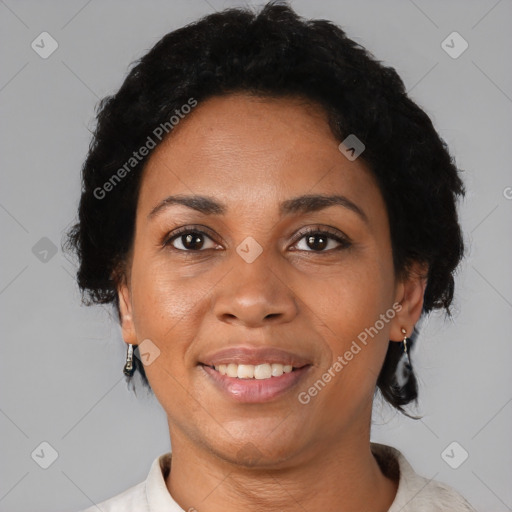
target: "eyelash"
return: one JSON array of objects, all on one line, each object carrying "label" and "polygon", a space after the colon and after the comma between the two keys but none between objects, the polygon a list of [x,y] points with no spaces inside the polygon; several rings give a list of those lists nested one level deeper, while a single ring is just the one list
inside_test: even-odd
[{"label": "eyelash", "polygon": [[[320,254],[349,248],[353,244],[348,237],[347,237],[331,231],[327,228],[317,229],[319,228],[308,228],[294,237],[293,245],[295,245],[305,237],[314,235],[319,236],[323,236],[331,240],[338,242],[340,246],[333,249],[316,251],[315,250],[303,251],[304,252],[310,252]],[[214,241],[212,236],[199,227],[189,226],[185,226],[170,234],[166,235],[163,241],[162,245],[176,251],[194,253],[204,252],[209,249],[200,249],[196,250],[190,249],[186,250],[182,249],[178,249],[172,246],[172,242],[181,236],[191,233],[207,237]]]},{"label": "eyelash", "polygon": [[314,235],[319,236],[323,236],[340,244],[339,246],[333,249],[317,251],[313,250],[307,251],[304,252],[311,252],[319,254],[324,253],[328,253],[334,251],[341,250],[349,248],[352,244],[348,237],[340,234],[336,231],[325,228],[317,229],[319,228],[308,228],[303,231],[299,233],[294,238],[294,245],[306,237]]}]

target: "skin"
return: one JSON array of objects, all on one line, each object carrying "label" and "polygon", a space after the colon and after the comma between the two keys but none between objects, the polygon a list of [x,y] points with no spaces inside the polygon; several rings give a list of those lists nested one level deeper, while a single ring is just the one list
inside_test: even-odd
[{"label": "skin", "polygon": [[[123,278],[118,285],[124,342],[138,345],[147,338],[159,348],[161,354],[145,368],[151,387],[166,412],[172,444],[172,468],[165,485],[183,510],[193,507],[201,512],[291,510],[353,511],[358,510],[387,511],[396,494],[397,483],[384,476],[370,450],[371,411],[376,382],[390,340],[401,342],[403,326],[409,335],[421,314],[426,280],[418,263],[405,278],[394,274],[388,219],[384,200],[374,178],[361,158],[351,162],[341,153],[321,107],[294,98],[268,99],[241,94],[212,98],[198,105],[152,153],[144,170],[137,208],[135,238]],[[236,403],[215,388],[199,362],[205,353],[246,342],[258,346],[275,346],[306,355],[314,364],[299,387],[275,400],[259,404]],[[307,389],[350,348],[352,341],[398,302],[402,308],[307,405],[299,402],[297,394]],[[347,197],[365,213],[367,222],[350,209],[336,204],[314,212],[279,215],[280,202],[306,194],[338,194]],[[148,215],[167,195],[207,195],[227,206],[223,215],[207,215],[180,204],[170,205],[148,220]],[[181,226],[206,227],[202,250],[185,250],[181,236],[165,247],[161,242]],[[351,241],[350,247],[331,239],[326,247],[320,247],[317,237],[310,246],[301,231],[328,227]],[[249,236],[257,240],[263,252],[249,264],[235,250]]]}]

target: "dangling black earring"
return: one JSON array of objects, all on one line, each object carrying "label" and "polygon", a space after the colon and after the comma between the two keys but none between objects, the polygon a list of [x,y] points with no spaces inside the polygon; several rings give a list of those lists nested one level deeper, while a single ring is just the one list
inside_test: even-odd
[{"label": "dangling black earring", "polygon": [[127,352],[126,361],[123,371],[124,374],[129,377],[132,377],[133,374],[135,369],[134,367],[133,354],[133,349],[134,345],[130,344],[128,344]]},{"label": "dangling black earring", "polygon": [[412,367],[410,359],[408,352],[407,343],[407,330],[403,327],[402,326],[401,331],[404,336],[403,343],[403,351],[406,357],[407,357],[407,361],[406,366],[407,364],[407,368],[410,372],[412,369]]}]

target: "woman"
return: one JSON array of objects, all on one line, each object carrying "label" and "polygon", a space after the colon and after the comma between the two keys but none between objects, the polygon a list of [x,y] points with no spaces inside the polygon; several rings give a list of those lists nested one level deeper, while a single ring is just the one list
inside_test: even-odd
[{"label": "woman", "polygon": [[145,481],[98,505],[102,511],[334,510],[341,511],[471,511],[471,506],[455,490],[417,475],[398,449],[370,442],[371,407],[376,390],[395,408],[405,413],[404,406],[417,400],[417,385],[409,354],[419,318],[437,308],[449,309],[454,289],[453,273],[464,253],[455,200],[465,192],[454,163],[427,115],[407,97],[401,79],[328,21],[303,21],[289,7],[269,4],[258,14],[236,9],[219,12],[166,35],[132,69],[118,93],[101,103],[94,139],[84,166],[79,218],[68,237],[79,258],[78,283],[90,302],[115,304],[128,353],[124,371],[130,380],[135,370],[156,395],[167,415],[173,451],[156,458]]}]

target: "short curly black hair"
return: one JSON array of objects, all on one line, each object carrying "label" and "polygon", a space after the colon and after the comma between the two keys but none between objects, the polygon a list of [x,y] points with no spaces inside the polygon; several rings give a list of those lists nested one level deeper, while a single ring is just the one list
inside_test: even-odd
[{"label": "short curly black hair", "polygon": [[[422,314],[443,307],[449,315],[454,291],[454,272],[463,255],[464,245],[456,208],[457,196],[464,196],[464,187],[453,159],[426,113],[408,97],[403,82],[393,68],[384,66],[360,45],[349,39],[341,28],[326,20],[304,20],[288,6],[270,2],[257,13],[247,9],[228,9],[205,17],[166,35],[132,67],[118,92],[103,99],[98,105],[96,128],[82,172],[82,187],[78,222],[69,230],[64,246],[77,254],[79,262],[77,277],[84,303],[113,303],[119,316],[116,270],[122,268],[133,242],[136,207],[142,171],[149,156],[142,157],[134,170],[122,173],[122,179],[112,181],[137,149],[143,146],[157,126],[163,126],[191,100],[201,102],[210,97],[242,92],[263,97],[296,97],[315,102],[325,109],[332,132],[341,141],[349,134],[355,134],[367,147],[361,156],[375,176],[386,204],[389,218],[394,267],[397,275],[404,275],[413,261],[428,264],[428,278]],[[377,387],[388,402],[406,414],[402,406],[418,399],[417,381],[412,371],[403,379],[397,378],[397,366],[402,356],[402,344],[390,342],[385,361],[377,381]],[[150,389],[142,364],[135,358],[136,368]],[[106,183],[111,183],[108,194],[104,193]]]}]

